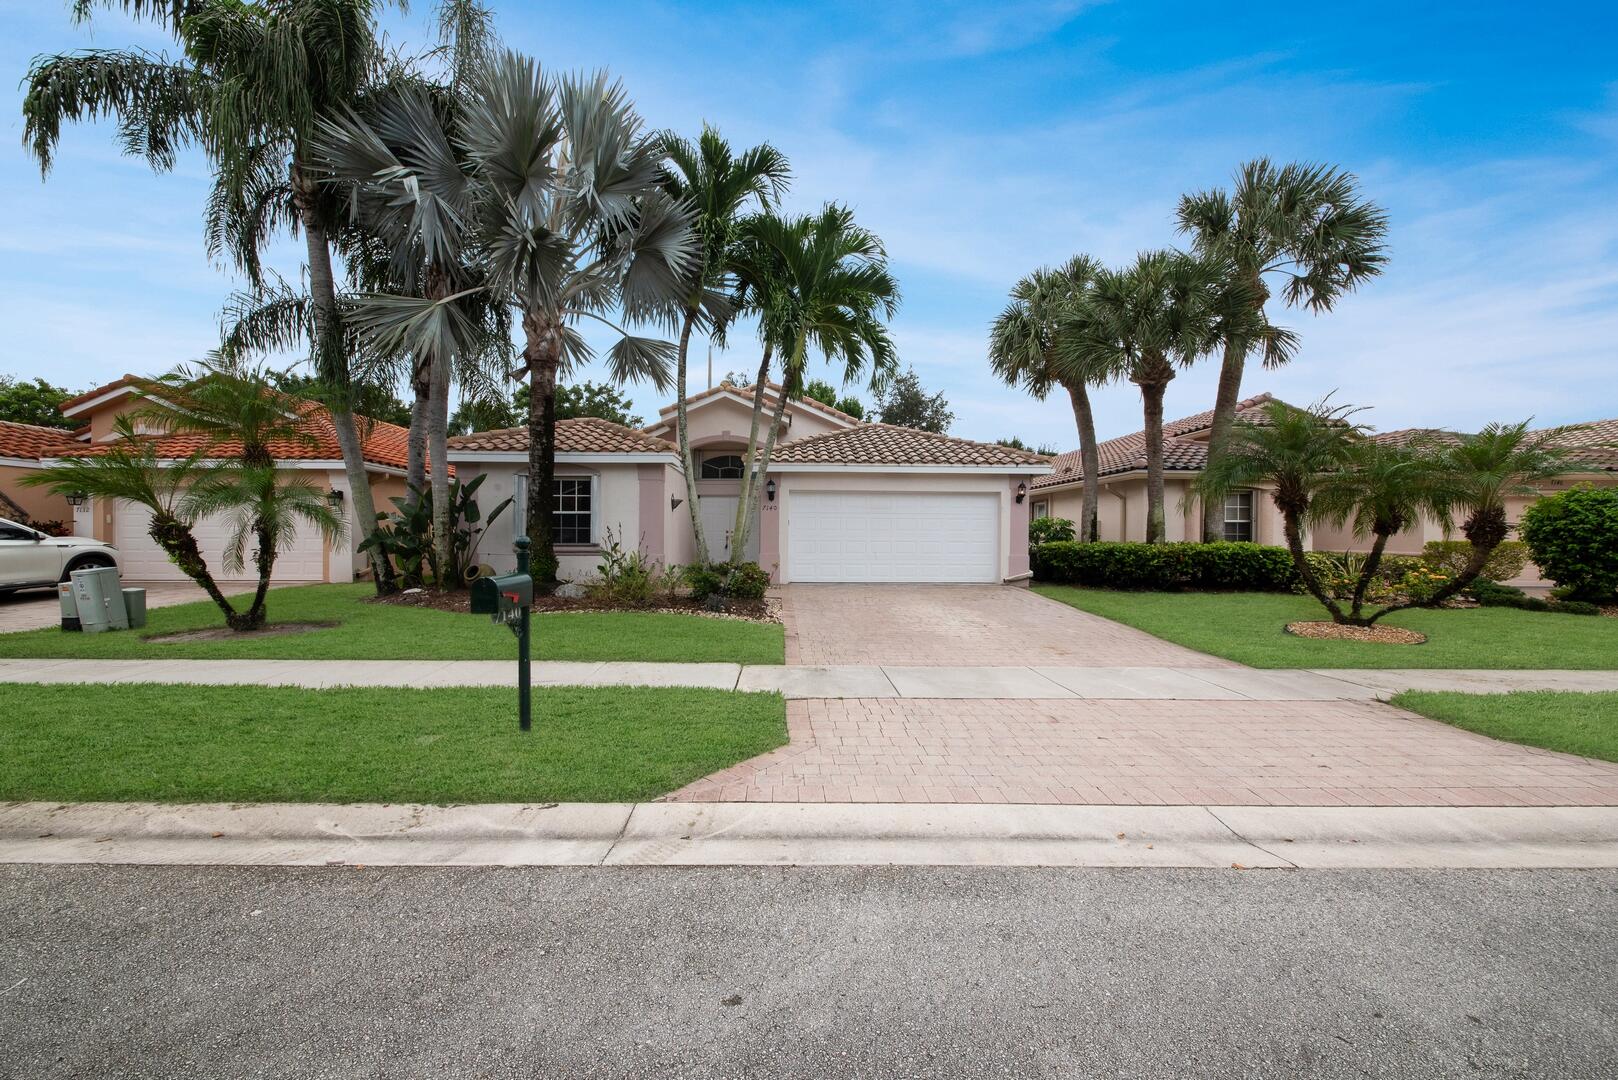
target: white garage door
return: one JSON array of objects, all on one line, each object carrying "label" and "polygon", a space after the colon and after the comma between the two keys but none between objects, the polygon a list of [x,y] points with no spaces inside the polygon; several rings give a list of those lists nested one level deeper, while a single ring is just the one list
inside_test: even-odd
[{"label": "white garage door", "polygon": [[[138,504],[120,503],[117,514],[117,541],[124,580],[136,581],[188,580],[149,536],[150,511]],[[293,545],[279,555],[272,576],[273,583],[287,583],[319,581],[324,579],[323,542],[318,530],[301,524]],[[224,567],[224,554],[231,533],[223,519],[209,518],[196,523],[193,530],[206,563],[216,579],[224,581],[256,580],[251,544],[245,554],[243,569],[239,572],[227,572]]]},{"label": "white garage door", "polygon": [[845,493],[805,491],[790,495],[787,529],[789,580],[806,582],[999,582],[999,554],[1000,496],[990,493]]}]

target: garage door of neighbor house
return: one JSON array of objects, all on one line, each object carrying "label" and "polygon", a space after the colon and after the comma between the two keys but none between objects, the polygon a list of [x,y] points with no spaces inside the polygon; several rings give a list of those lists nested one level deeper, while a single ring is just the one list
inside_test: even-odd
[{"label": "garage door of neighbor house", "polygon": [[787,529],[789,580],[800,582],[996,582],[1000,580],[998,549],[1000,514],[1000,497],[992,493],[849,493],[806,491],[790,495]]},{"label": "garage door of neighbor house", "polygon": [[[123,578],[132,581],[188,580],[149,536],[150,511],[136,504],[122,503],[118,507],[116,545],[119,551]],[[278,556],[272,577],[274,583],[310,582],[324,580],[323,542],[319,532],[311,526],[301,524],[293,544]],[[192,529],[209,569],[218,580],[257,580],[250,547],[245,554],[243,570],[234,573],[224,570],[224,553],[231,535],[226,522],[220,518],[208,518],[197,523]]]}]

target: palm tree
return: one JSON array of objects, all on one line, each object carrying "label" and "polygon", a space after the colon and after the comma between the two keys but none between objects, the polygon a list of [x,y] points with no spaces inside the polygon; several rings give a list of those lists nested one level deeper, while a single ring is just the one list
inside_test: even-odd
[{"label": "palm tree", "polygon": [[1210,348],[1219,319],[1220,269],[1215,263],[1168,249],[1142,253],[1134,264],[1121,270],[1105,269],[1096,274],[1085,303],[1082,324],[1058,341],[1059,364],[1079,370],[1101,372],[1128,379],[1139,387],[1142,396],[1147,473],[1148,512],[1145,538],[1148,543],[1162,543],[1166,538],[1163,469],[1163,402],[1167,387],[1181,367],[1187,366]]},{"label": "palm tree", "polygon": [[471,293],[484,290],[515,308],[525,337],[520,364],[511,374],[529,379],[530,451],[527,529],[533,541],[533,574],[540,583],[555,583],[557,567],[553,537],[556,381],[594,355],[577,328],[586,319],[601,323],[619,335],[606,357],[613,382],[647,379],[665,390],[675,348],[666,340],[636,335],[629,326],[675,327],[697,252],[689,211],[662,190],[662,141],[642,135],[642,123],[620,85],[603,74],[551,78],[531,59],[507,51],[472,79],[452,141],[469,165],[469,252],[482,280],[444,296],[380,295],[368,297],[354,319],[379,351],[453,354],[461,320],[455,304]]},{"label": "palm tree", "polygon": [[207,566],[191,527],[194,520],[184,500],[193,486],[208,479],[221,467],[204,445],[182,459],[166,462],[158,457],[155,440],[139,435],[130,416],[115,419],[115,440],[41,470],[21,480],[24,485],[43,487],[59,495],[79,494],[98,499],[116,500],[137,504],[150,510],[148,534],[176,567],[201,588],[230,621],[238,615],[232,604],[222,593]]},{"label": "palm tree", "polygon": [[1349,616],[1326,590],[1308,560],[1304,546],[1304,529],[1317,514],[1316,501],[1325,479],[1350,467],[1367,431],[1350,420],[1357,410],[1346,406],[1333,406],[1324,400],[1304,410],[1274,400],[1265,406],[1267,424],[1239,423],[1231,431],[1226,453],[1208,464],[1192,486],[1204,500],[1222,504],[1226,493],[1268,484],[1274,504],[1282,513],[1284,536],[1296,570],[1307,591],[1326,608],[1336,623],[1349,623]]},{"label": "palm tree", "polygon": [[302,422],[308,403],[275,388],[263,372],[219,359],[180,366],[159,378],[138,380],[132,389],[146,404],[135,412],[136,419],[166,432],[201,435],[211,450],[229,446],[229,457],[252,467],[272,467],[276,459],[272,444],[313,447],[316,441]]},{"label": "palm tree", "polygon": [[216,174],[204,221],[210,254],[227,253],[255,286],[263,279],[258,253],[283,227],[302,232],[305,243],[317,372],[330,390],[329,405],[358,519],[368,525],[376,516],[352,404],[352,376],[338,306],[331,251],[342,210],[334,192],[323,192],[310,166],[309,141],[320,118],[355,100],[382,61],[373,18],[382,0],[168,0],[78,0],[75,16],[84,20],[94,6],[113,8],[157,23],[181,45],[185,59],[177,61],[141,50],[89,50],[37,59],[31,67],[24,105],[25,140],[47,173],[63,122],[115,116],[124,147],[160,170],[171,169],[180,150],[195,146],[204,150]]},{"label": "palm tree", "polygon": [[[1284,303],[1318,312],[1329,311],[1340,296],[1381,272],[1385,262],[1386,214],[1360,195],[1354,175],[1328,166],[1294,163],[1279,167],[1262,158],[1244,164],[1236,173],[1233,191],[1211,190],[1182,196],[1177,213],[1180,231],[1191,234],[1196,252],[1225,260],[1231,274],[1243,284],[1253,309],[1262,309],[1270,296],[1267,279],[1280,278]],[[1240,397],[1245,361],[1257,345],[1234,322],[1222,339],[1223,355],[1209,438],[1209,462],[1222,455]],[[1204,503],[1204,539],[1218,539],[1222,529],[1220,506]],[[1265,367],[1283,364],[1286,358],[1266,353]]]},{"label": "palm tree", "polygon": [[[791,178],[786,157],[768,143],[752,147],[737,156],[718,131],[706,125],[695,143],[668,131],[661,136],[668,162],[663,185],[670,195],[691,207],[700,254],[683,300],[675,372],[676,428],[698,561],[707,565],[710,555],[701,518],[695,464],[690,445],[687,416],[688,349],[693,331],[698,325],[723,326],[728,313],[722,290],[734,271],[734,252],[743,210],[751,203],[766,211],[777,205]],[[762,375],[755,383],[753,429],[755,441],[767,377]],[[738,515],[749,519],[745,497],[739,505]]]},{"label": "palm tree", "polygon": [[[884,386],[897,367],[897,355],[885,324],[897,310],[900,293],[879,237],[855,224],[850,209],[830,203],[817,215],[783,219],[772,214],[753,215],[744,222],[736,269],[759,317],[759,333],[765,349],[765,361],[755,391],[754,422],[748,445],[730,557],[732,564],[741,563],[760,483],[768,471],[788,397],[800,396],[811,351],[842,364],[845,385],[868,372],[872,388]],[[780,357],[783,384],[760,451],[758,415],[771,354]]]},{"label": "palm tree", "polygon": [[1078,431],[1083,489],[1079,538],[1083,543],[1099,539],[1099,459],[1089,388],[1108,379],[1108,370],[1079,367],[1072,354],[1063,355],[1056,345],[1063,336],[1083,335],[1088,290],[1102,269],[1098,261],[1081,254],[1054,270],[1043,268],[1020,280],[1013,290],[1010,303],[996,319],[990,333],[989,358],[993,372],[1009,385],[1021,385],[1042,401],[1054,386],[1062,386],[1069,395]]}]

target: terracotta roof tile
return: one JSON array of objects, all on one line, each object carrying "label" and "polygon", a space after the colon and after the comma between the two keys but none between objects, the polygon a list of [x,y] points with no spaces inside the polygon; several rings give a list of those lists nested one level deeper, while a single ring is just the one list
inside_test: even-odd
[{"label": "terracotta roof tile", "polygon": [[[557,453],[647,453],[674,454],[678,450],[673,443],[607,420],[596,418],[576,418],[557,421],[556,447]],[[448,440],[449,450],[460,453],[471,452],[526,453],[529,448],[529,429],[525,427],[494,430],[453,437]]]},{"label": "terracotta roof tile", "polygon": [[116,389],[132,385],[140,380],[135,375],[127,374],[109,383],[92,389],[61,402],[59,408],[64,411]]},{"label": "terracotta roof tile", "polygon": [[907,466],[942,465],[965,466],[1045,466],[1051,460],[1044,456],[995,444],[976,442],[895,425],[862,422],[857,427],[801,439],[781,446],[775,451],[774,462],[781,464],[865,464]]},{"label": "terracotta roof tile", "polygon": [[1569,432],[1553,441],[1570,450],[1570,455],[1575,461],[1599,471],[1618,471],[1618,418],[1588,422],[1582,425],[1573,425],[1582,429]]},{"label": "terracotta roof tile", "polygon": [[0,421],[0,457],[35,459],[45,456],[52,456],[78,446],[71,432],[66,430],[8,421]]},{"label": "terracotta roof tile", "polygon": [[[865,422],[859,418],[807,396],[793,399],[793,403],[813,410],[852,425]],[[723,383],[687,397],[687,407],[727,391],[749,398],[753,396],[755,383],[744,386]],[[677,410],[677,403],[659,409],[659,420],[643,429],[649,431],[668,423]],[[782,391],[781,384],[771,381],[766,383],[766,401],[778,396]]]},{"label": "terracotta roof tile", "polygon": [[[1165,423],[1164,466],[1166,471],[1198,471],[1206,465],[1207,454],[1205,442],[1185,437],[1210,429],[1212,421],[1212,409]],[[1101,476],[1114,475],[1146,468],[1144,431],[1136,433],[1098,443]],[[1079,482],[1082,478],[1082,464],[1079,450],[1059,455],[1053,459],[1053,472],[1032,482],[1034,488],[1050,487]],[[1269,393],[1262,393],[1238,402],[1236,415],[1239,420],[1259,425],[1267,425],[1269,421],[1264,405],[1276,399]]]}]

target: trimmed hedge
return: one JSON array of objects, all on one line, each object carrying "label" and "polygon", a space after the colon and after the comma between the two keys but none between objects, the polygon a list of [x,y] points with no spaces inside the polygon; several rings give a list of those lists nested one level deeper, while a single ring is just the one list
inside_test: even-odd
[{"label": "trimmed hedge", "polygon": [[1587,601],[1608,602],[1618,596],[1618,488],[1595,488],[1582,485],[1537,501],[1523,515],[1519,530],[1541,572],[1572,595]]},{"label": "trimmed hedge", "polygon": [[1508,607],[1535,612],[1593,616],[1601,614],[1599,607],[1591,603],[1574,600],[1549,600],[1528,596],[1523,590],[1480,579],[1465,591],[1482,606]]},{"label": "trimmed hedge", "polygon": [[1240,542],[1145,544],[1134,542],[1083,542],[1059,541],[1039,545],[1031,550],[1033,577],[1043,582],[1120,589],[1167,591],[1186,589],[1249,591],[1289,591],[1297,576],[1287,549]]},{"label": "trimmed hedge", "polygon": [[769,574],[755,562],[746,562],[734,565],[727,563],[693,564],[684,568],[683,575],[694,599],[705,601],[715,597],[742,600],[757,600],[764,596],[770,582]]}]

